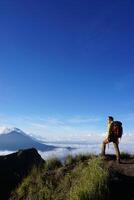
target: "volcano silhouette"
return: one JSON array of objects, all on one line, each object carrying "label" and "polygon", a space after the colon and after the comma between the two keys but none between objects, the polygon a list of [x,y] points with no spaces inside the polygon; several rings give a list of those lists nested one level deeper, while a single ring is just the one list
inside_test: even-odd
[{"label": "volcano silhouette", "polygon": [[8,129],[3,131],[0,135],[0,150],[4,150],[15,151],[19,149],[36,148],[37,150],[44,151],[48,151],[52,150],[56,148],[56,146],[47,145],[42,143],[36,139],[30,136],[19,129],[18,128],[14,128],[12,129]]}]

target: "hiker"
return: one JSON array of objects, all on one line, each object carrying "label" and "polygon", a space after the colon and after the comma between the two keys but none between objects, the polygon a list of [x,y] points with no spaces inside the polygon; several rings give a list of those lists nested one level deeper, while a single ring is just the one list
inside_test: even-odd
[{"label": "hiker", "polygon": [[105,156],[105,154],[106,144],[110,144],[108,143],[113,142],[114,147],[115,149],[117,162],[121,163],[120,162],[120,157],[119,142],[119,138],[121,138],[123,131],[122,127],[122,123],[118,121],[114,121],[114,118],[111,116],[109,116],[108,119],[108,134],[106,138],[104,140],[102,146],[102,150],[101,155],[104,156]]}]

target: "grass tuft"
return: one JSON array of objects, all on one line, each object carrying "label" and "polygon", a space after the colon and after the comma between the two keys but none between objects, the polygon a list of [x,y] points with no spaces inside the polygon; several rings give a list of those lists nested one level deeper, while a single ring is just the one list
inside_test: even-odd
[{"label": "grass tuft", "polygon": [[61,162],[58,158],[54,157],[49,159],[48,159],[45,164],[45,169],[48,170],[54,170],[58,168],[62,167],[62,163]]},{"label": "grass tuft", "polygon": [[109,173],[107,169],[104,166],[102,162],[102,160],[97,158],[98,159],[93,159],[89,164],[89,165],[83,168],[82,164],[77,170],[76,173],[79,174],[78,179],[76,176],[76,179],[74,181],[70,191],[70,199],[73,200],[103,200],[108,199],[108,185]]},{"label": "grass tuft", "polygon": [[75,164],[81,162],[88,161],[88,160],[93,158],[96,156],[92,154],[79,154],[75,156],[72,155],[68,155],[65,160],[64,163],[66,165],[70,165]]}]

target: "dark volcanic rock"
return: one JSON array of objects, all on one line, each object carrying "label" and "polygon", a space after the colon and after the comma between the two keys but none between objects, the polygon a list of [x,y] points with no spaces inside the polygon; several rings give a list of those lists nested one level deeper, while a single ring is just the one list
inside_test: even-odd
[{"label": "dark volcanic rock", "polygon": [[0,156],[0,200],[7,200],[12,190],[14,190],[24,177],[27,176],[30,171],[34,166],[39,167],[44,161],[38,153],[36,149],[32,148],[32,149],[23,150],[19,150],[18,152],[8,155],[4,156]]}]

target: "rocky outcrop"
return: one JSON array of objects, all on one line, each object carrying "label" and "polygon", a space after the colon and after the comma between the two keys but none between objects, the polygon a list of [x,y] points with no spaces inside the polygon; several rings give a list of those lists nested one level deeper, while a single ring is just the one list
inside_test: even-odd
[{"label": "rocky outcrop", "polygon": [[44,161],[38,153],[36,149],[32,148],[31,149],[21,150],[18,151],[18,152],[8,155],[4,156],[0,156],[0,200],[7,200],[12,190],[14,190],[19,183],[20,183],[23,178],[27,176],[30,171],[34,166],[39,167]]}]

